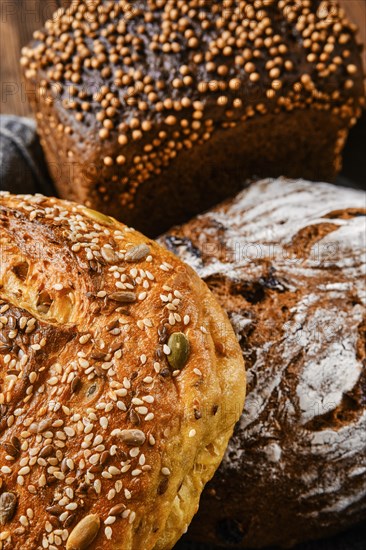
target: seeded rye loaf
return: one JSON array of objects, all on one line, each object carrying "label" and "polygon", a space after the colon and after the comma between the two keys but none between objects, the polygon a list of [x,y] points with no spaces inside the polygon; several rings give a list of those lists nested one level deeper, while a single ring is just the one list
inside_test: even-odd
[{"label": "seeded rye loaf", "polygon": [[361,60],[355,37],[356,27],[348,21],[344,11],[336,2],[273,0],[215,2],[196,0],[143,0],[129,4],[123,0],[74,0],[66,11],[61,10],[37,32],[31,45],[23,49],[21,60],[46,157],[60,195],[101,210],[153,236],[183,221],[239,190],[241,184],[247,177],[286,175],[328,181],[335,177],[341,163],[340,155],[350,126],[354,124],[364,102]]},{"label": "seeded rye loaf", "polygon": [[316,185],[300,180],[261,180],[231,200],[165,235],[159,241],[193,267],[209,286],[227,312],[240,342],[247,367],[248,393],[245,408],[222,464],[202,496],[198,514],[189,531],[191,538],[228,547],[260,547],[268,545],[287,545],[331,534],[366,519],[366,374],[365,353],[366,193],[320,183]]},{"label": "seeded rye loaf", "polygon": [[202,488],[221,461],[234,425],[243,408],[245,377],[242,354],[226,314],[194,271],[154,242],[110,218],[77,204],[37,195],[18,196],[0,193],[0,499],[0,550],[40,550],[47,549],[86,550],[169,550],[185,530],[197,508]]}]

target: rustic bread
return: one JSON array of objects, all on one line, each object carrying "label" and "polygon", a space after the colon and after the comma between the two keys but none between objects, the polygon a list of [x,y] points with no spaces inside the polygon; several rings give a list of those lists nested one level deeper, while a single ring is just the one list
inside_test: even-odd
[{"label": "rustic bread", "polygon": [[239,338],[247,366],[248,394],[244,411],[219,470],[203,494],[198,515],[189,532],[194,539],[229,547],[262,547],[271,544],[289,546],[298,542],[331,534],[366,519],[366,381],[365,346],[366,311],[365,307],[366,199],[363,192],[325,184],[280,179],[259,181],[236,198],[168,233],[159,241],[196,269],[225,308]]},{"label": "rustic bread", "polygon": [[205,285],[191,268],[147,238],[110,218],[76,204],[38,195],[16,196],[1,192],[0,197],[0,502],[0,550],[36,550],[65,548],[69,550],[169,550],[186,528],[197,509],[200,493],[222,458],[234,424],[241,414],[245,389],[244,365],[239,345],[226,315]]},{"label": "rustic bread", "polygon": [[39,132],[51,172],[60,195],[101,210],[151,235],[157,234],[237,192],[245,179],[252,176],[288,176],[330,181],[341,167],[340,155],[350,126],[354,124],[364,102],[362,61],[355,38],[356,27],[348,21],[343,9],[335,2],[312,0],[261,0],[257,1],[145,0],[130,4],[124,0],[74,0],[68,9],[58,11],[34,37],[33,44],[23,49],[22,60],[31,103],[36,114]]}]

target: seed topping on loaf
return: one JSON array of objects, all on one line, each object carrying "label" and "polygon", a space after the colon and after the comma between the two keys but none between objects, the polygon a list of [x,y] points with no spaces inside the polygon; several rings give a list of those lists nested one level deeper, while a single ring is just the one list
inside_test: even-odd
[{"label": "seed topping on loaf", "polygon": [[[267,113],[309,108],[327,111],[353,125],[360,111],[364,93],[358,89],[362,69],[354,63],[355,52],[354,37],[357,27],[349,22],[343,9],[334,2],[275,0],[227,0],[220,2],[201,0],[146,0],[136,4],[118,0],[92,0],[88,2],[74,0],[67,10],[59,10],[41,31],[35,32],[33,45],[23,49],[21,62],[27,78],[36,83],[38,95],[51,105],[60,101],[69,114],[59,118],[51,114],[48,122],[58,134],[71,134],[85,125],[95,129],[95,139],[101,143],[104,170],[113,170],[112,181],[122,184],[121,204],[133,208],[136,189],[145,181],[160,174],[181,152],[209,141],[218,129],[232,128],[244,121]],[[108,195],[105,186],[101,184],[98,190],[101,195]],[[109,146],[116,143],[121,146],[119,151]],[[70,160],[75,154],[69,150]]]},{"label": "seed topping on loaf", "polygon": [[[12,197],[6,193],[1,193],[2,204],[0,213],[2,261],[0,266],[0,357],[3,367],[0,383],[0,452],[3,458],[0,470],[0,524],[5,527],[0,540],[13,545],[13,537],[30,538],[37,517],[31,499],[43,495],[45,517],[42,548],[86,549],[102,529],[107,540],[112,540],[114,525],[122,520],[132,524],[137,516],[134,497],[149,480],[151,473],[157,478],[158,493],[163,494],[168,488],[173,465],[164,463],[155,447],[168,437],[169,425],[153,421],[166,407],[167,398],[176,403],[178,396],[166,396],[167,378],[174,387],[184,369],[189,369],[190,345],[194,328],[191,292],[187,283],[179,289],[168,283],[179,279],[180,263],[164,251],[157,260],[159,247],[151,241],[141,242],[141,236],[133,230],[82,206],[36,195]],[[202,384],[205,377],[201,370],[191,367],[191,385]],[[104,495],[109,506],[96,514],[90,506]],[[200,321],[196,330],[203,348],[207,345]],[[198,429],[190,424],[186,437],[193,437]],[[12,530],[5,529],[19,509]],[[27,249],[29,237],[38,234],[41,241],[33,240]],[[195,427],[197,420],[193,406],[190,415]],[[155,343],[149,350],[144,347],[150,339]],[[123,418],[123,424],[116,425],[116,418]],[[149,297],[149,310],[143,303]],[[166,413],[170,418],[174,405]],[[25,490],[29,496],[29,503],[25,501]],[[139,337],[130,337],[137,330]]]}]

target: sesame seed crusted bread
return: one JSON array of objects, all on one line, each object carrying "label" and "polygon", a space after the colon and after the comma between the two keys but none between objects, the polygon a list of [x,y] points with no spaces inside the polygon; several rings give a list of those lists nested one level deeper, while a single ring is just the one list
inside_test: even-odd
[{"label": "sesame seed crusted bread", "polygon": [[[316,185],[302,180],[281,179],[260,181],[231,200],[167,234],[160,242],[193,267],[209,286],[228,313],[240,342],[246,363],[248,383],[246,404],[221,466],[203,494],[198,515],[194,520],[189,532],[195,539],[228,548],[280,546],[288,547],[306,540],[327,536],[366,520],[366,254],[366,193],[322,183]],[[332,541],[320,547],[333,549]]]},{"label": "sesame seed crusted bread", "polygon": [[198,506],[200,493],[222,458],[235,421],[240,417],[244,399],[245,374],[240,348],[227,317],[208,289],[191,268],[149,239],[111,218],[77,204],[39,195],[16,196],[0,193],[0,481],[0,550],[86,550],[169,550],[187,527]]},{"label": "sesame seed crusted bread", "polygon": [[34,37],[33,44],[23,49],[21,61],[49,167],[61,196],[78,201],[109,214],[153,236],[237,192],[244,179],[254,176],[288,176],[330,181],[340,169],[342,149],[350,126],[354,124],[364,103],[361,58],[355,38],[356,29],[336,2],[312,0],[228,0],[218,2],[202,0],[143,0],[129,3],[124,0],[73,0],[69,8],[58,11]]}]

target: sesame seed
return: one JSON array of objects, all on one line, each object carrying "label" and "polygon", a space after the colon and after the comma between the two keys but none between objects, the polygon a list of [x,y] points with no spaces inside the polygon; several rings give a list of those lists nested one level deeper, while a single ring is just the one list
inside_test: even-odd
[{"label": "sesame seed", "polygon": [[148,403],[153,403],[154,401],[154,397],[151,395],[147,395],[142,398],[142,400]]},{"label": "sesame seed", "polygon": [[143,406],[138,406],[140,407],[136,407],[136,411],[140,414],[142,415],[146,415],[148,412],[148,411],[147,407]]},{"label": "sesame seed", "polygon": [[105,417],[101,417],[99,423],[100,421],[100,424],[103,429],[107,429],[108,425],[108,419]]}]

